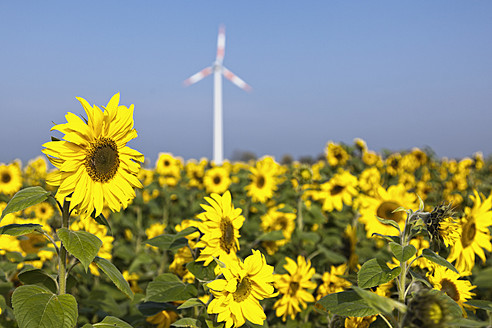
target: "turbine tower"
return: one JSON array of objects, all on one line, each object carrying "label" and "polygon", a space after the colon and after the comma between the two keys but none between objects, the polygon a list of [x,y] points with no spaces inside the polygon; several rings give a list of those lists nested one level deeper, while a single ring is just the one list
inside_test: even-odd
[{"label": "turbine tower", "polygon": [[212,73],[214,74],[214,89],[213,96],[214,118],[214,123],[213,128],[214,132],[213,137],[213,159],[216,165],[221,165],[223,161],[223,143],[222,94],[222,75],[243,90],[250,91],[251,87],[245,82],[225,67],[223,66],[223,62],[225,51],[225,28],[222,24],[219,28],[216,59],[212,65],[203,69],[199,72],[193,75],[184,81],[184,85],[188,86],[199,81]]}]

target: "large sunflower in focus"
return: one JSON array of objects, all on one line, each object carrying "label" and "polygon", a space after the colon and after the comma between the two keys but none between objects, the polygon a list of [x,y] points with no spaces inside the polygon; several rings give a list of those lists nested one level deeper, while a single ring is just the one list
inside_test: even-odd
[{"label": "large sunflower in focus", "polygon": [[18,164],[14,163],[7,165],[0,163],[0,193],[3,193],[7,195],[12,195],[19,191],[22,186],[22,182],[21,171]]},{"label": "large sunflower in focus", "polygon": [[456,260],[455,266],[459,272],[464,272],[471,271],[475,264],[475,255],[481,258],[484,263],[487,260],[483,249],[492,252],[491,235],[488,227],[492,225],[492,195],[482,201],[477,191],[474,191],[474,196],[470,196],[474,203],[473,208],[465,208],[465,216],[459,220],[459,229],[461,238],[458,238],[451,251],[447,260],[451,262]]},{"label": "large sunflower in focus", "polygon": [[377,190],[376,194],[372,197],[362,197],[358,200],[360,201],[359,210],[361,215],[359,219],[365,226],[368,237],[371,237],[373,233],[378,233],[384,235],[394,235],[398,232],[393,227],[383,224],[378,221],[377,217],[397,222],[401,230],[404,228],[406,216],[406,212],[402,211],[394,212],[393,211],[400,207],[407,209],[414,209],[418,208],[416,195],[407,192],[404,186],[402,184],[390,186],[387,190],[380,186]]},{"label": "large sunflower in focus", "polygon": [[135,195],[134,187],[143,188],[137,177],[140,167],[140,162],[144,162],[144,155],[126,146],[127,142],[135,138],[137,133],[133,126],[133,104],[129,108],[119,105],[119,92],[111,98],[103,112],[97,105],[92,106],[84,99],[78,98],[88,117],[86,122],[71,112],[66,115],[67,123],[54,126],[51,130],[57,130],[64,134],[63,140],[44,143],[43,151],[51,162],[58,170],[48,175],[47,183],[54,186],[59,186],[56,197],[59,202],[63,202],[65,198],[69,197],[71,210],[76,209],[79,214],[92,214],[99,215],[102,211],[105,204],[113,211],[119,211],[121,207],[126,208]]}]

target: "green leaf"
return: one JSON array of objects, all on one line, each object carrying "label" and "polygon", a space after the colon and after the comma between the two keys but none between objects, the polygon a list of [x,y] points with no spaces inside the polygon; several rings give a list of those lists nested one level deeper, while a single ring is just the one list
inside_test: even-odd
[{"label": "green leaf", "polygon": [[67,250],[70,253],[79,260],[84,267],[86,272],[90,264],[94,259],[99,251],[99,250],[102,245],[102,241],[96,236],[88,232],[84,231],[72,231],[66,228],[61,228],[57,230],[57,234],[60,239]]},{"label": "green leaf", "polygon": [[449,262],[431,250],[429,249],[424,249],[422,252],[422,256],[423,256],[427,259],[435,263],[445,267],[459,274],[459,273],[455,267]]},{"label": "green leaf", "polygon": [[476,277],[473,282],[473,284],[479,287],[486,288],[492,288],[492,267],[490,267],[480,271],[476,276]]},{"label": "green leaf", "polygon": [[393,220],[389,219],[384,219],[377,216],[376,217],[380,223],[381,222],[383,224],[392,226],[393,227],[398,230],[398,231],[401,235],[401,231],[399,226],[397,222]]},{"label": "green leaf", "polygon": [[131,325],[120,319],[112,316],[107,316],[99,323],[97,323],[92,326],[95,328],[133,328]]},{"label": "green leaf", "polygon": [[415,247],[412,245],[408,245],[404,247],[394,242],[390,242],[389,245],[392,252],[396,259],[401,262],[405,262],[415,255],[417,251]]},{"label": "green leaf", "polygon": [[111,227],[109,223],[103,214],[101,213],[99,216],[95,217],[91,215],[92,219],[93,217],[95,221],[100,224],[108,227],[110,234],[112,234],[112,232]]},{"label": "green leaf", "polygon": [[184,301],[197,296],[197,290],[195,286],[188,284],[183,283],[177,276],[173,274],[166,273],[158,276],[153,281],[148,284],[146,291],[146,301],[163,302]]},{"label": "green leaf", "polygon": [[214,322],[210,320],[206,319],[205,321],[207,326],[207,328],[223,328],[225,324],[223,322],[217,323]]},{"label": "green leaf", "polygon": [[368,288],[378,286],[382,284],[386,283],[392,280],[401,273],[401,268],[397,267],[390,269],[383,260],[379,259],[371,259],[363,264],[360,269],[357,276],[358,282],[358,286],[362,288]]},{"label": "green leaf", "polygon": [[338,264],[347,262],[347,258],[338,252],[333,251],[327,248],[322,245],[318,245],[318,249],[323,255],[324,259],[325,259],[334,264]]},{"label": "green leaf", "polygon": [[35,231],[42,231],[42,225],[38,224],[34,224],[28,223],[30,224],[11,224],[4,226],[0,227],[0,234],[4,234],[14,236],[18,236],[27,234],[31,233]]},{"label": "green leaf", "polygon": [[19,211],[42,202],[46,200],[50,194],[50,192],[45,190],[39,186],[34,186],[23,189],[16,193],[4,209],[0,218],[0,222],[5,216],[5,215]]},{"label": "green leaf", "polygon": [[171,310],[176,311],[177,307],[169,303],[149,302],[143,302],[138,305],[138,310],[145,316],[152,316],[164,310]]},{"label": "green leaf", "polygon": [[463,327],[487,327],[489,326],[489,322],[483,321],[477,321],[464,318],[458,318],[460,319],[453,320],[451,323],[452,326]]},{"label": "green leaf", "polygon": [[75,326],[78,314],[77,303],[74,297],[70,294],[56,295],[39,286],[29,285],[17,287],[12,296],[12,304],[17,322],[20,328],[71,328]]},{"label": "green leaf", "polygon": [[95,256],[94,263],[108,276],[118,289],[128,296],[131,299],[133,299],[134,295],[128,283],[124,278],[120,271],[109,261],[105,259]]},{"label": "green leaf", "polygon": [[199,230],[194,227],[189,227],[175,234],[164,234],[145,241],[148,244],[157,247],[162,250],[175,250],[185,246],[188,244],[188,240],[184,237],[195,232]]},{"label": "green leaf", "polygon": [[353,290],[330,294],[320,299],[316,304],[316,308],[320,309],[326,312],[328,311],[334,314],[342,316],[362,317],[374,315],[380,313],[373,308]]},{"label": "green leaf", "polygon": [[203,281],[209,281],[214,280],[216,276],[214,271],[216,266],[216,262],[211,262],[208,266],[204,266],[202,262],[194,262],[187,263],[186,267],[198,280]]},{"label": "green leaf", "polygon": [[390,298],[378,295],[376,293],[365,290],[356,286],[351,287],[356,291],[359,296],[365,300],[367,304],[377,311],[380,312],[391,315],[392,311],[396,308],[400,313],[406,313],[406,305],[395,300]]},{"label": "green leaf", "polygon": [[199,326],[199,322],[197,319],[189,318],[183,318],[171,324],[171,326],[178,327],[183,327],[198,328]]},{"label": "green leaf", "polygon": [[377,236],[385,239],[390,242],[394,242],[399,244],[401,241],[400,237],[398,236],[383,235],[378,233],[373,233],[372,236]]},{"label": "green leaf", "polygon": [[271,231],[263,234],[259,236],[257,240],[260,241],[275,241],[285,239],[285,238],[281,230],[276,230],[278,231]]},{"label": "green leaf", "polygon": [[492,302],[487,300],[470,300],[464,303],[481,309],[491,312],[492,312]]},{"label": "green leaf", "polygon": [[48,288],[51,292],[56,293],[57,291],[57,284],[54,278],[49,275],[43,271],[39,269],[35,269],[31,270],[25,271],[18,275],[18,277],[24,284],[39,284]]},{"label": "green leaf", "polygon": [[416,281],[422,282],[424,284],[428,287],[432,289],[433,287],[424,277],[411,269],[408,270],[408,271],[411,275],[413,280]]},{"label": "green leaf", "polygon": [[205,306],[205,305],[202,301],[197,298],[190,298],[177,308],[178,309],[184,309],[199,306]]}]

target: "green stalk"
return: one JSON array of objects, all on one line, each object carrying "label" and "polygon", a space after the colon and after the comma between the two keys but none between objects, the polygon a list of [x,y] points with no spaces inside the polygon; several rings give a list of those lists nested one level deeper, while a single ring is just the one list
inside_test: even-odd
[{"label": "green stalk", "polygon": [[[58,273],[59,281],[59,295],[66,294],[66,278],[67,270],[66,272],[67,260],[67,251],[62,242],[60,247],[59,260],[59,269],[58,267],[59,275]],[[62,212],[62,228],[69,228],[70,208],[70,201],[65,200],[63,205]]]}]

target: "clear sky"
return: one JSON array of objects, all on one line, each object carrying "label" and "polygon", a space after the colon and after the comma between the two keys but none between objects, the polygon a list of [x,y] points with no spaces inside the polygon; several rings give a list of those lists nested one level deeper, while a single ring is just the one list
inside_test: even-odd
[{"label": "clear sky", "polygon": [[42,144],[50,140],[52,123],[64,123],[67,110],[79,115],[84,113],[75,96],[81,96],[92,104],[105,105],[114,93],[121,92],[121,104],[135,104],[134,121],[139,137],[129,144],[154,162],[159,152],[170,152],[186,159],[212,156],[212,76],[186,88],[182,84],[183,80],[212,63],[215,58],[218,26],[224,22],[226,29],[226,49],[224,65],[254,87],[250,94],[224,80],[224,153],[229,159],[235,150],[249,150],[260,156],[270,154],[279,160],[283,154],[315,156],[323,151],[327,141],[351,143],[355,137],[363,138],[371,149],[401,150],[429,146],[440,156],[463,157],[482,150],[486,156],[492,153],[492,1],[393,1],[283,1],[0,1],[0,111],[2,115],[0,134],[0,162],[8,162],[16,158],[26,161],[41,154]]}]

